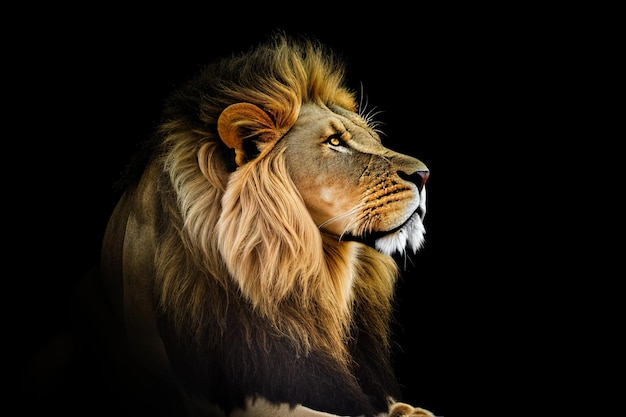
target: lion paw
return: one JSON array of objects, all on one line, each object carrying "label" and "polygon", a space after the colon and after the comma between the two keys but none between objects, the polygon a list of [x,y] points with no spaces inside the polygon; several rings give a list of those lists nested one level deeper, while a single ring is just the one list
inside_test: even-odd
[{"label": "lion paw", "polygon": [[436,417],[432,413],[424,409],[420,408],[416,408],[411,406],[407,404],[398,402],[391,405],[389,412],[389,417]]}]

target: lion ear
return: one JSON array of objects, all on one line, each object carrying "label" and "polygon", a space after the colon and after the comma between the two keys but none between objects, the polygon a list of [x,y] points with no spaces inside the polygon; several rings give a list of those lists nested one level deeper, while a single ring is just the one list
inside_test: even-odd
[{"label": "lion ear", "polygon": [[253,140],[257,152],[263,149],[268,145],[274,144],[283,134],[278,130],[269,114],[254,104],[248,103],[237,103],[229,106],[222,112],[218,120],[217,125],[218,134],[223,142],[230,148],[234,149],[236,154],[235,160],[238,166],[243,164],[253,157],[251,150],[253,149],[248,141]]}]

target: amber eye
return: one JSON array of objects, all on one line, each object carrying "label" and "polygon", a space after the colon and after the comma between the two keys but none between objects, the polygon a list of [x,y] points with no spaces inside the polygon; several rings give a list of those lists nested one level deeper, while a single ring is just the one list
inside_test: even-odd
[{"label": "amber eye", "polygon": [[342,140],[339,137],[337,133],[336,135],[329,136],[326,142],[332,146],[339,146],[343,144]]}]

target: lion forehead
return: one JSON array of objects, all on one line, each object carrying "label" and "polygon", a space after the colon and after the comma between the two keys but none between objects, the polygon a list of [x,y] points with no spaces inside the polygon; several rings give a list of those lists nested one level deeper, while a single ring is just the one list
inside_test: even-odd
[{"label": "lion forehead", "polygon": [[371,137],[363,127],[356,124],[342,114],[325,107],[309,103],[304,105],[296,122],[293,127],[285,136],[281,142],[290,171],[295,181],[308,186],[321,188],[330,185],[334,188],[344,188],[356,186],[365,166],[373,153],[381,153],[383,148],[377,140]]},{"label": "lion forehead", "polygon": [[349,110],[336,106],[325,107],[312,103],[303,104],[296,122],[284,139],[289,142],[288,146],[299,148],[301,161],[309,157],[305,150],[319,145],[334,136],[344,144],[351,145],[347,148],[334,147],[335,151],[351,148],[363,153],[379,155],[383,154],[385,150],[377,133],[360,115]]}]

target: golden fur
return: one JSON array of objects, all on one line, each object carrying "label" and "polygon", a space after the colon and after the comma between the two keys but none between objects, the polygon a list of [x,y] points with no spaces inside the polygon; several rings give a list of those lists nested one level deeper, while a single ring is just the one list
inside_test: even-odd
[{"label": "golden fur", "polygon": [[[314,368],[335,376],[349,398],[320,411],[348,414],[353,403],[373,401],[353,411],[367,416],[383,411],[383,402],[399,395],[390,368],[389,325],[398,266],[388,252],[419,249],[421,239],[403,236],[417,230],[423,233],[424,191],[428,170],[419,160],[383,148],[373,123],[359,111],[354,93],[344,86],[344,66],[320,45],[279,35],[267,43],[209,66],[170,98],[140,181],[131,182],[112,217],[104,240],[102,260],[104,281],[126,322],[131,340],[145,358],[156,357],[153,363],[171,370],[189,397],[200,397],[208,391],[208,402],[215,402],[220,388],[233,397],[219,406],[226,413],[245,409],[239,394],[268,399],[271,404],[298,404],[315,409],[330,400],[313,398],[328,387],[310,388],[278,387],[248,380],[249,375],[275,375],[266,353],[286,355],[285,360],[317,357]],[[217,368],[225,376],[247,387],[223,388],[204,374]],[[399,403],[392,407],[392,415],[431,415]],[[232,354],[232,362],[204,363],[206,356]],[[396,170],[418,175],[417,185],[398,178]],[[379,247],[364,243],[369,233],[385,242]],[[307,382],[306,374],[293,372]],[[318,163],[328,164],[322,173]],[[233,343],[230,353],[223,345]],[[385,375],[377,375],[379,365]]]}]

